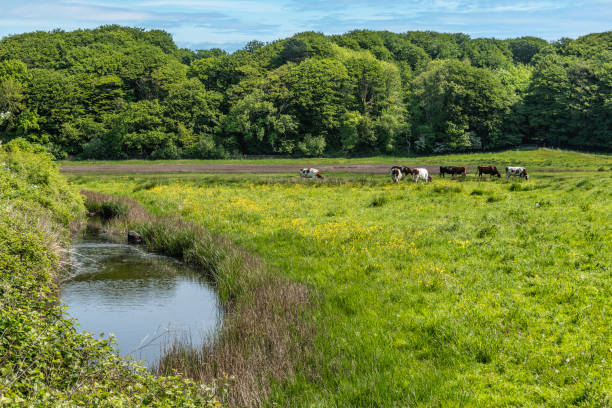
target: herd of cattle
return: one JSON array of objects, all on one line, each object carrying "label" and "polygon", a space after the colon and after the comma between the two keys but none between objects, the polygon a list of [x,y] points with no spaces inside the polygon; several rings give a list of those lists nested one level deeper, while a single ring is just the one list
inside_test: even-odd
[{"label": "herd of cattle", "polygon": [[[413,168],[406,166],[393,166],[390,171],[391,178],[395,183],[399,182],[402,178],[411,176],[414,182],[422,181],[427,182],[431,182],[432,180],[427,169],[423,168]],[[444,178],[446,174],[453,175],[467,176],[467,167],[463,166],[440,166],[440,175]],[[507,180],[511,176],[517,176],[529,180],[529,175],[527,171],[524,167],[506,167],[506,176]],[[496,166],[477,166],[479,178],[484,174],[491,177],[496,175],[500,179],[501,175]],[[316,178],[323,179],[324,177],[317,169],[311,168],[302,168],[299,173],[302,177],[315,179]]]}]

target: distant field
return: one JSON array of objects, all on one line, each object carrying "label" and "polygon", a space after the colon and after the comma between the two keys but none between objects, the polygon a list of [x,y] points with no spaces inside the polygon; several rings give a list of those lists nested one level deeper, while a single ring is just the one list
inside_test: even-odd
[{"label": "distant field", "polygon": [[128,165],[162,165],[169,164],[192,165],[196,164],[217,165],[234,164],[251,165],[275,165],[310,166],[344,164],[392,164],[443,165],[466,165],[475,166],[481,164],[490,164],[499,166],[516,165],[539,168],[575,168],[612,170],[612,155],[606,154],[590,154],[559,150],[547,149],[540,149],[536,150],[513,150],[497,153],[478,153],[430,156],[408,157],[396,157],[382,156],[350,159],[336,158],[273,159],[215,160],[160,160],[156,161],[144,160],[104,161],[63,161],[59,163],[64,167],[77,166],[90,166],[111,165],[115,166]]},{"label": "distant field", "polygon": [[[605,406],[610,403],[612,347],[612,224],[612,171],[554,172],[539,171],[528,182],[516,180],[445,180],[435,177],[432,184],[401,182],[395,186],[385,175],[336,174],[319,183],[292,175],[222,174],[69,176],[72,182],[84,188],[136,198],[155,214],[175,214],[218,232],[259,255],[282,274],[309,287],[317,295],[311,315],[317,331],[315,350],[298,369],[296,376],[276,385],[270,400],[280,406]],[[469,164],[479,162],[558,168],[611,169],[611,156],[542,150],[537,151],[417,158],[418,162]],[[403,163],[401,158],[352,159],[371,162]]]}]

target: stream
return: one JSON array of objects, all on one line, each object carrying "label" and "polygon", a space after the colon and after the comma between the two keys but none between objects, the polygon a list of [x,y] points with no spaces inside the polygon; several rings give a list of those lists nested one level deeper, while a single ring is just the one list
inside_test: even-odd
[{"label": "stream", "polygon": [[152,367],[159,359],[164,347],[178,339],[196,345],[208,340],[220,323],[222,316],[221,308],[216,293],[203,276],[184,264],[172,258],[145,252],[137,246],[117,243],[102,235],[86,235],[74,241],[71,253],[72,277],[63,283],[61,289],[61,299],[67,306],[67,315],[77,320],[77,330],[90,332],[96,336],[114,334],[120,355],[133,357],[137,360],[143,360],[145,366]]}]

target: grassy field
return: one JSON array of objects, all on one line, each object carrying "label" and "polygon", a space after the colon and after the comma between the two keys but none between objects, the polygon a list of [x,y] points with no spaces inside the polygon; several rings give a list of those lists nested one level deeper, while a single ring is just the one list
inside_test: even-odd
[{"label": "grassy field", "polygon": [[311,166],[326,164],[360,164],[364,163],[377,164],[393,164],[450,165],[469,165],[490,164],[499,166],[516,165],[539,168],[576,168],[595,169],[602,168],[606,170],[612,169],[612,155],[579,153],[568,151],[549,149],[538,149],[525,151],[513,150],[497,153],[476,153],[430,156],[408,157],[396,157],[386,156],[348,159],[340,158],[271,159],[197,160],[160,160],[156,161],[144,160],[98,161],[62,161],[62,165],[97,165],[174,164],[294,164],[298,166],[304,163]]},{"label": "grassy field", "polygon": [[[156,215],[176,215],[221,234],[259,256],[279,274],[308,287],[315,297],[310,315],[316,331],[314,345],[297,368],[296,375],[275,384],[270,399],[279,406],[609,406],[612,396],[612,246],[611,219],[612,171],[550,172],[533,172],[531,181],[434,179],[432,184],[393,183],[385,176],[336,175],[318,183],[286,175],[72,176],[72,182],[83,188],[135,198]],[[418,163],[471,163],[470,159],[498,164],[509,162],[533,166],[595,169],[611,167],[610,156],[594,156],[547,150],[454,156],[418,158]],[[393,163],[402,160],[377,157]]]}]

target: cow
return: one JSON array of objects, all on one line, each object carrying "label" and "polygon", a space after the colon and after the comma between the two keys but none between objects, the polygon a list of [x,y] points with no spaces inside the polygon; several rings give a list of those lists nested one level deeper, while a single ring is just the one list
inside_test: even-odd
[{"label": "cow", "polygon": [[432,180],[426,168],[414,168],[413,170],[412,168],[412,173],[414,182],[419,182],[417,181],[422,180],[425,182],[431,182]]},{"label": "cow", "polygon": [[467,167],[459,166],[440,166],[440,174],[444,179],[445,175],[445,174],[449,174],[452,176],[456,174],[460,175],[467,176]]},{"label": "cow", "polygon": [[395,183],[399,182],[402,178],[402,172],[401,167],[397,166],[393,166],[391,169],[390,174],[393,181]]},{"label": "cow", "polygon": [[324,179],[324,176],[320,174],[319,170],[312,168],[302,168],[299,172],[301,177],[316,179],[314,178]]},{"label": "cow", "polygon": [[[397,182],[403,178],[403,176],[405,176],[409,174],[413,174],[412,172],[412,168],[405,166],[401,166],[395,165],[391,167],[390,173],[392,178],[394,182]],[[397,181],[396,180],[394,176],[395,170],[397,170],[401,173],[399,177],[398,176]]]},{"label": "cow", "polygon": [[496,166],[478,166],[478,173],[479,177],[482,177],[482,174],[489,174],[491,178],[493,175],[497,175],[499,179],[501,176]]},{"label": "cow", "polygon": [[507,180],[510,176],[517,176],[527,179],[525,180],[529,180],[530,176],[529,175],[524,167],[506,167],[506,176]]},{"label": "cow", "polygon": [[401,166],[395,165],[390,169],[392,170],[397,168],[398,169],[405,175],[407,174],[411,174],[412,170],[411,168],[406,166]]}]

